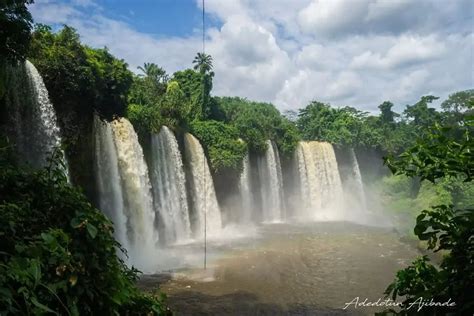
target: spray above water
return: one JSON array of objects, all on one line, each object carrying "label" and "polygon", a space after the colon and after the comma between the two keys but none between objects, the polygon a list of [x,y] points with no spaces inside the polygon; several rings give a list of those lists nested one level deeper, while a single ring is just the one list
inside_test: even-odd
[{"label": "spray above water", "polygon": [[192,203],[192,212],[193,232],[195,237],[201,237],[204,233],[204,222],[206,215],[207,227],[207,231],[210,235],[214,235],[221,231],[222,226],[221,215],[217,200],[213,181],[203,149],[200,143],[193,135],[186,133],[184,137],[186,159],[189,163],[191,183],[190,183]]},{"label": "spray above water", "polygon": [[164,242],[169,243],[186,240],[191,237],[191,229],[186,191],[185,176],[182,160],[177,141],[173,133],[164,125],[158,135],[152,135],[151,150],[151,159],[150,174],[154,199],[154,205],[160,220],[160,233],[165,238]]}]

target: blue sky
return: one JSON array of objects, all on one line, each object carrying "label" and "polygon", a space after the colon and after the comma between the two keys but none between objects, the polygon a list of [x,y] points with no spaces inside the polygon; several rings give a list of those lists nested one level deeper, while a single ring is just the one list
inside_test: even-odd
[{"label": "blue sky", "polygon": [[[147,33],[157,37],[170,36],[175,36],[184,37],[193,35],[198,29],[202,23],[202,12],[194,0],[165,0],[155,1],[151,0],[127,1],[102,0],[94,2],[98,5],[103,8],[102,14],[112,19],[120,20],[131,25],[139,32]],[[207,22],[212,25],[216,25],[216,19],[208,18]]]},{"label": "blue sky", "polygon": [[[473,40],[473,1],[465,0],[282,0],[206,0],[207,24],[207,51],[213,56],[215,69],[214,94],[247,97],[254,100],[273,102],[281,110],[302,108],[312,100],[327,102],[337,106],[349,105],[372,112],[377,111],[377,105],[386,100],[393,101],[398,109],[415,102],[423,95],[433,94],[444,99],[452,92],[473,88]],[[201,1],[185,0],[126,1],[98,0],[36,0],[30,9],[36,22],[56,25],[67,24],[76,28],[84,42],[93,47],[107,46],[114,55],[125,60],[133,72],[145,62],[155,62],[170,73],[190,66],[194,56],[201,48]]]}]

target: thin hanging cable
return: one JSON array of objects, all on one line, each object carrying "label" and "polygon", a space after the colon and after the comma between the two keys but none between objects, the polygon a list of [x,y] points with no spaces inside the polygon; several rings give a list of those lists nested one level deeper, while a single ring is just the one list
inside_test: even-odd
[{"label": "thin hanging cable", "polygon": [[203,28],[202,39],[202,52],[204,55],[205,51],[205,0],[202,0],[202,24]]},{"label": "thin hanging cable", "polygon": [[[204,194],[204,269],[208,268],[207,267],[207,197],[206,178],[207,177],[203,176],[203,180],[204,186],[203,184]],[[205,58],[205,0],[202,0],[202,26],[203,30],[202,35],[202,58]],[[205,84],[204,79],[205,81],[205,75],[203,70],[202,75],[202,92],[203,108],[202,110],[205,114]],[[205,173],[205,169],[206,159],[203,159],[203,174]]]}]

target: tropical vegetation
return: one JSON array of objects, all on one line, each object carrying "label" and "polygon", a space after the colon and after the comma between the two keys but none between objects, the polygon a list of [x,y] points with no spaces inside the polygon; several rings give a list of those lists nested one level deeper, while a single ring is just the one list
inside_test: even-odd
[{"label": "tropical vegetation", "polygon": [[[194,134],[202,143],[214,175],[240,172],[247,151],[260,156],[267,148],[268,140],[273,140],[286,161],[291,158],[300,139],[326,141],[340,148],[350,147],[360,150],[374,150],[379,156],[387,155],[386,164],[395,175],[386,172],[373,181],[385,206],[417,221],[412,234],[425,243],[426,250],[443,254],[436,265],[426,256],[418,259],[409,267],[400,271],[386,292],[393,298],[403,297],[406,306],[420,297],[431,297],[439,302],[455,297],[457,306],[440,312],[464,314],[474,311],[474,299],[471,289],[474,278],[474,189],[472,185],[473,167],[473,111],[474,89],[454,93],[441,103],[439,110],[433,105],[439,98],[428,94],[396,113],[394,104],[388,100],[380,104],[378,113],[365,112],[346,105],[336,106],[315,100],[296,112],[280,113],[272,103],[253,101],[238,97],[214,96],[212,91],[215,78],[212,56],[199,52],[188,68],[169,74],[156,63],[147,63],[131,71],[124,61],[113,56],[107,48],[93,48],[83,44],[77,32],[68,25],[54,31],[47,25],[34,25],[27,8],[30,0],[0,2],[0,114],[5,112],[6,65],[14,66],[28,58],[41,73],[58,116],[65,142],[65,151],[72,170],[93,170],[93,145],[92,124],[94,114],[108,121],[124,115],[131,121],[145,149],[152,133],[158,133],[164,124],[180,135],[186,132]],[[93,199],[93,192],[85,184],[95,182],[87,171],[70,174],[73,186],[68,183],[59,165],[61,160],[53,157],[48,168],[39,170],[17,165],[10,143],[2,138],[0,156],[0,314],[162,314],[167,312],[162,300],[140,293],[135,286],[139,272],[127,267],[122,260],[123,250],[113,237],[113,225],[88,202]],[[425,309],[426,314],[432,313],[434,309]]]}]

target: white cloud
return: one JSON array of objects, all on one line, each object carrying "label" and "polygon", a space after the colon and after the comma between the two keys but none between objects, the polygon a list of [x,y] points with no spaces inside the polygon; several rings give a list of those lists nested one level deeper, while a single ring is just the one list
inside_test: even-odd
[{"label": "white cloud", "polygon": [[354,57],[351,63],[351,67],[357,69],[375,68],[382,69],[392,69],[416,63],[421,64],[435,58],[441,57],[446,50],[445,43],[434,36],[423,37],[407,36],[403,35],[396,39],[396,41],[392,47],[391,46],[383,57],[380,53],[375,53],[371,51],[366,51],[363,53]]},{"label": "white cloud", "polygon": [[367,0],[352,1],[350,2],[343,0],[313,0],[307,7],[300,11],[299,16],[299,22],[303,31],[307,33],[314,33],[318,35],[327,33],[332,34],[343,30],[355,23],[359,23],[361,19],[367,10],[368,2]]},{"label": "white cloud", "polygon": [[368,11],[364,21],[376,21],[388,17],[393,16],[394,12],[400,14],[403,10],[407,10],[413,2],[409,0],[398,0],[394,1],[386,0],[377,0],[368,4]]},{"label": "white cloud", "polygon": [[[406,1],[372,0],[341,1],[337,0],[275,0],[271,2],[260,0],[206,0],[206,11],[221,22],[219,27],[208,30],[207,51],[213,56],[215,69],[214,94],[247,97],[255,100],[273,102],[281,109],[298,109],[314,99],[338,105],[349,105],[374,112],[382,101],[389,100],[400,106],[415,102],[421,95],[430,93],[443,97],[454,91],[473,87],[473,43],[472,18],[468,15],[473,3],[467,0],[453,1],[445,4],[435,0]],[[95,4],[89,0],[73,0],[81,4],[38,1],[31,8],[35,20],[44,23],[68,23],[78,30],[84,42],[95,47],[107,46],[112,53],[128,62],[132,71],[145,62],[155,62],[170,72],[190,67],[194,56],[201,48],[199,33],[190,37],[156,36],[139,32],[128,23],[106,17],[107,10],[96,7],[91,14],[90,6]]]}]

